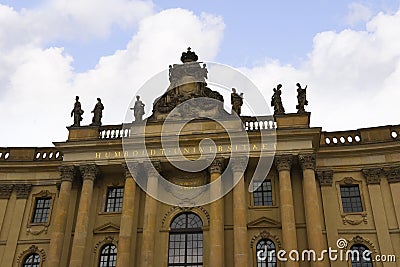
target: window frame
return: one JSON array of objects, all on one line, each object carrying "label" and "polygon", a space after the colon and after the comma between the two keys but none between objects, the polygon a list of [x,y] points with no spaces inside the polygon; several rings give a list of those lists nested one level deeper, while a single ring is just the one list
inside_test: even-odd
[{"label": "window frame", "polygon": [[[52,213],[54,205],[55,199],[55,193],[51,193],[51,192],[47,190],[43,190],[35,194],[32,194],[30,211],[28,220],[27,225],[28,230],[32,227],[39,226],[43,226],[46,228],[45,229],[50,225],[51,221]],[[50,199],[50,203],[49,208],[48,217],[46,222],[35,222],[33,221],[35,217],[37,200],[39,200],[40,199]]]},{"label": "window frame", "polygon": [[[167,253],[167,262],[166,266],[169,267],[201,266],[204,266],[204,225],[201,216],[193,212],[180,212],[171,220],[170,227],[168,234]],[[178,236],[181,235],[185,235],[185,241],[179,241],[181,242],[185,242],[184,259],[184,263],[169,263],[170,256],[171,240],[171,236]],[[202,260],[201,262],[187,262],[188,256],[194,256],[193,254],[191,255],[188,254],[188,236],[193,234],[201,234],[201,255],[195,255],[197,256],[201,256]],[[188,215],[192,214],[197,217],[200,221],[202,227],[192,228],[188,228]],[[172,228],[172,224],[182,215],[186,215],[185,219],[186,223],[186,228]],[[196,240],[200,242],[200,239]]]},{"label": "window frame", "polygon": [[[354,246],[363,247],[366,249],[364,250],[369,250],[371,252],[370,257],[371,261],[370,262],[366,262],[367,264],[371,263],[370,264],[368,267],[374,266],[374,264],[372,260],[373,256],[373,252],[369,247],[364,244],[360,243],[354,243],[353,245],[352,243],[349,249],[349,250],[353,250],[353,248]],[[353,267],[353,263],[351,258],[349,261],[349,267]],[[359,259],[360,260],[362,261],[362,255],[358,255],[360,256]],[[361,264],[364,262],[360,262]],[[357,264],[356,262],[355,264]]]},{"label": "window frame", "polygon": [[265,194],[269,192],[268,190],[264,191],[258,191],[261,192],[263,198],[262,199],[262,204],[264,205],[256,205],[254,195],[257,190],[262,187],[262,185],[256,190],[253,191],[251,195],[252,195],[251,199],[252,203],[252,207],[260,208],[265,207],[273,207],[275,203],[274,194],[274,186],[273,179],[267,178],[261,182],[262,184],[265,183],[269,182],[270,183],[271,191],[271,205],[265,205],[264,200],[264,192]]},{"label": "window frame", "polygon": [[[97,266],[100,267],[102,266],[102,260],[101,260],[103,256],[107,256],[108,261],[107,262],[108,264],[110,260],[110,256],[115,256],[114,265],[111,266],[107,265],[107,267],[111,267],[116,266],[117,259],[118,249],[117,245],[113,243],[105,243],[100,247],[98,257],[98,262]],[[103,254],[103,252],[106,248],[107,246],[109,249],[109,250],[108,254]],[[110,252],[110,248],[113,247],[115,252],[111,253]]]},{"label": "window frame", "polygon": [[[109,214],[116,213],[120,213],[122,212],[123,200],[125,192],[124,191],[124,186],[118,186],[112,185],[114,186],[107,186],[105,192],[105,199],[104,206],[102,210],[102,213]],[[112,189],[121,189],[122,191],[122,197],[117,197],[117,196],[110,198],[109,195],[110,190],[114,190]],[[114,210],[110,211],[108,211],[109,198],[110,199],[114,199]],[[115,210],[116,204],[115,200],[119,199],[119,198],[121,199],[120,204],[121,202],[120,210],[117,211]]]},{"label": "window frame", "polygon": [[[36,262],[33,262],[28,265],[28,263],[26,263],[26,260],[31,256],[37,255],[39,259],[39,261],[37,265],[39,267],[42,265],[42,258],[40,254],[36,252],[31,252],[24,256],[24,257],[21,264],[21,267],[33,267],[35,263]],[[35,257],[34,258],[35,260]]]},{"label": "window frame", "polygon": [[[361,189],[359,184],[350,184],[346,185],[341,185],[339,186],[340,194],[340,198],[342,206],[341,205],[342,211],[342,212],[347,214],[352,213],[361,213],[365,211],[365,208],[362,200],[361,193]],[[361,205],[361,210],[352,210],[355,208],[350,205],[350,207],[346,207],[343,205],[344,199],[348,199],[351,201],[348,203],[352,203],[352,201],[350,200],[356,199],[357,202],[356,203],[360,205]],[[342,189],[344,189],[344,188],[348,189],[353,188],[357,188],[358,190],[358,195],[356,196],[344,196],[343,193]],[[352,209],[350,211],[346,211],[345,209],[349,209],[348,208]],[[348,193],[351,193],[349,190]]]},{"label": "window frame", "polygon": [[[272,264],[275,263],[275,267],[279,266],[278,265],[278,261],[276,257],[277,257],[277,246],[274,241],[270,238],[260,238],[255,244],[255,267],[258,267],[259,262],[258,259],[257,254],[258,250],[258,246],[260,242],[264,241],[268,242],[268,241],[272,243],[274,247],[275,251],[275,262],[272,262]],[[268,261],[267,263],[266,262],[267,266],[268,267]]]}]

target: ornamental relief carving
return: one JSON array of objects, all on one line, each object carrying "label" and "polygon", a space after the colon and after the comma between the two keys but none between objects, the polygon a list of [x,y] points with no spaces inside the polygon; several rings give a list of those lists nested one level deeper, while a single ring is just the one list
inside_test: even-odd
[{"label": "ornamental relief carving", "polygon": [[46,254],[44,250],[45,249],[39,249],[39,247],[35,245],[31,245],[29,248],[21,252],[17,258],[17,263],[21,263],[24,258],[28,255],[32,253],[36,253],[39,254],[42,263],[43,262],[46,260]]},{"label": "ornamental relief carving", "polygon": [[258,234],[252,237],[250,244],[251,248],[255,248],[254,247],[260,240],[265,239],[269,239],[274,242],[275,245],[277,249],[278,250],[282,248],[280,240],[278,236],[276,235],[274,235],[269,232],[265,230],[263,230]]},{"label": "ornamental relief carving", "polygon": [[292,164],[293,160],[293,156],[290,154],[286,155],[281,155],[275,156],[275,165],[278,171],[284,171],[282,170],[290,171]]},{"label": "ornamental relief carving", "polygon": [[15,185],[9,184],[0,184],[0,199],[9,199],[12,193],[14,186]]}]

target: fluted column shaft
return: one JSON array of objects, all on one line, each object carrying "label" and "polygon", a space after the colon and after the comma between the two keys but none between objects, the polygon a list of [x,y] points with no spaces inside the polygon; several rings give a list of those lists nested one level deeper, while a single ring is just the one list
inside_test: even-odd
[{"label": "fluted column shaft", "polygon": [[[141,251],[140,266],[143,267],[153,267],[155,253],[154,249],[155,245],[155,235],[157,219],[157,200],[148,194],[146,194],[144,215],[143,230],[143,234]],[[145,168],[147,172],[148,177],[147,184],[147,190],[154,193],[158,193],[158,172],[161,171],[161,167],[160,162],[154,161],[150,163],[145,164]]]},{"label": "fluted column shaft", "polygon": [[[209,266],[217,266],[224,267],[224,210],[223,197],[210,204],[210,226],[209,230],[210,242],[210,249]],[[223,159],[215,159],[209,168],[210,173],[211,177],[211,183],[215,182],[211,187],[211,195],[215,196],[216,194],[220,194],[222,190],[222,183],[220,179],[223,168]]]},{"label": "fluted column shaft", "polygon": [[[281,220],[282,228],[282,233],[283,247],[286,251],[297,250],[297,237],[295,219],[294,210],[293,195],[291,183],[290,171],[292,163],[292,155],[281,155],[275,157],[275,164],[278,170],[279,174],[280,201]],[[289,261],[285,262],[285,266],[295,267],[300,266],[298,262]]]},{"label": "fluted column shaft", "polygon": [[246,195],[244,179],[244,174],[246,167],[246,163],[244,159],[234,159],[232,169],[234,182],[238,181],[236,185],[233,190],[233,219],[234,241],[234,267],[247,267],[249,255],[248,254],[248,246],[247,223],[247,218]]},{"label": "fluted column shaft", "polygon": [[87,237],[88,233],[89,217],[89,213],[91,210],[92,197],[94,181],[98,172],[97,166],[93,164],[89,165],[85,165],[80,167],[81,175],[82,173],[83,182],[80,199],[75,229],[72,249],[70,261],[70,267],[80,267],[84,266],[83,261],[84,260]]},{"label": "fluted column shaft", "polygon": [[52,229],[49,249],[48,256],[48,266],[52,267],[56,267],[60,266],[61,257],[65,234],[66,224],[68,216],[68,209],[70,198],[72,184],[76,171],[75,166],[62,166],[59,168],[61,175],[61,184],[57,204],[55,208],[54,215],[52,221]]},{"label": "fluted column shaft", "polygon": [[[324,243],[322,231],[322,224],[321,217],[322,217],[319,206],[319,201],[315,176],[315,154],[299,154],[299,160],[301,167],[303,171],[303,193],[305,210],[306,220],[306,225],[309,248],[315,251],[319,256],[324,247]],[[322,266],[325,264],[322,262],[312,262],[312,266]]]},{"label": "fluted column shaft", "polygon": [[121,267],[130,266],[130,261],[132,253],[131,248],[132,237],[134,221],[135,207],[135,203],[136,183],[134,178],[137,174],[138,168],[138,163],[130,163],[130,165],[124,164],[123,167],[125,171],[125,179],[124,192],[121,217],[119,237],[118,245],[117,262],[117,267]]}]

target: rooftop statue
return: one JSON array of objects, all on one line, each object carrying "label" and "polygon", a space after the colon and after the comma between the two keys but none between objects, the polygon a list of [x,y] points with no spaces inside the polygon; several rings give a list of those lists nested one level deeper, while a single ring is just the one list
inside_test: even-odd
[{"label": "rooftop statue", "polygon": [[240,94],[240,95],[237,93],[235,88],[232,88],[231,98],[232,112],[231,112],[232,114],[235,113],[239,116],[241,115],[241,107],[243,104],[243,93]]},{"label": "rooftop statue", "polygon": [[[169,66],[169,78],[170,84],[165,93],[154,101],[153,106],[153,113],[147,120],[163,120],[174,110],[172,117],[182,118],[185,117],[215,117],[229,115],[223,108],[223,98],[221,94],[207,87],[206,79],[208,78],[208,72],[206,64],[200,64],[198,57],[189,47],[186,52],[183,52],[181,58],[182,64],[174,64]],[[174,108],[179,107],[178,110]]]},{"label": "rooftop statue", "polygon": [[71,112],[71,118],[73,115],[74,119],[74,122],[72,126],[75,127],[79,127],[82,120],[82,115],[84,112],[81,108],[81,103],[79,101],[79,96],[76,96],[76,102],[75,102],[73,110]]},{"label": "rooftop statue", "polygon": [[101,126],[102,124],[101,120],[102,118],[102,113],[104,109],[104,105],[102,103],[100,98],[97,98],[97,102],[92,112],[90,113],[93,113],[92,124],[90,125],[95,126]]},{"label": "rooftop statue", "polygon": [[274,115],[278,115],[286,113],[282,103],[281,95],[281,91],[282,85],[280,84],[278,84],[276,90],[275,88],[273,89],[274,93],[271,100],[271,106],[274,107]]},{"label": "rooftop statue", "polygon": [[145,113],[145,109],[144,111],[145,104],[140,100],[140,96],[136,96],[136,100],[133,108],[130,109],[134,111],[135,122],[138,122],[136,123],[143,121],[143,116]]},{"label": "rooftop statue", "polygon": [[309,104],[306,98],[306,92],[307,86],[306,84],[305,88],[301,88],[300,82],[295,85],[299,88],[297,88],[297,93],[298,105],[296,105],[296,109],[299,111],[296,113],[304,113],[306,112],[304,106]]}]

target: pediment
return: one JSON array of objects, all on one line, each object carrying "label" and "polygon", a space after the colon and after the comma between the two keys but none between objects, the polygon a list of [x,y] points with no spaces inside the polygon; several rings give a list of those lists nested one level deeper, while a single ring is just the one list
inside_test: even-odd
[{"label": "pediment", "polygon": [[96,234],[103,233],[118,233],[120,231],[120,227],[113,223],[109,222],[107,223],[102,225],[94,229],[94,233]]},{"label": "pediment", "polygon": [[269,218],[263,216],[255,220],[250,222],[247,224],[248,228],[258,228],[275,227],[280,227],[280,223],[277,221],[273,219]]}]

